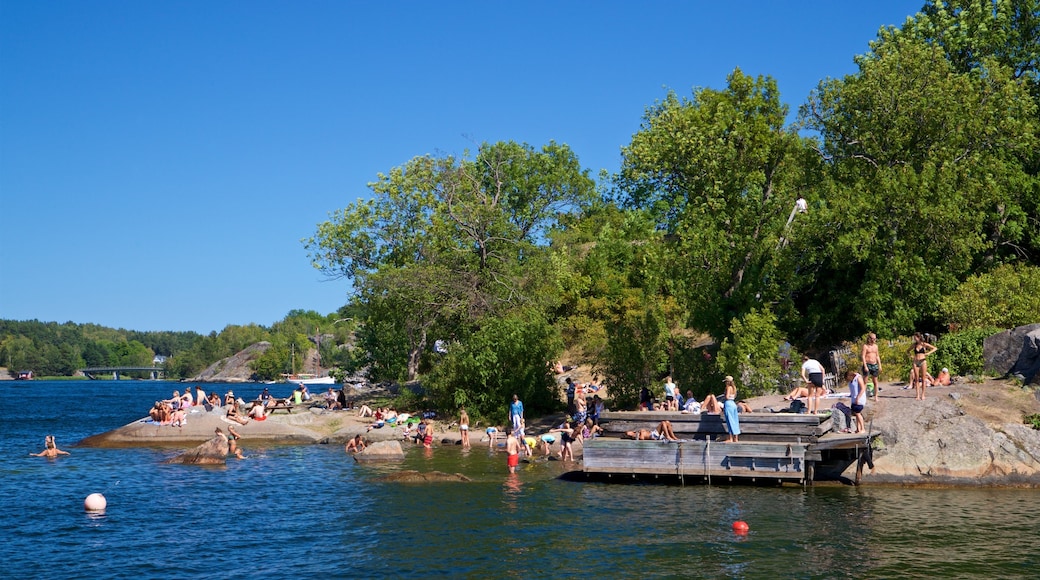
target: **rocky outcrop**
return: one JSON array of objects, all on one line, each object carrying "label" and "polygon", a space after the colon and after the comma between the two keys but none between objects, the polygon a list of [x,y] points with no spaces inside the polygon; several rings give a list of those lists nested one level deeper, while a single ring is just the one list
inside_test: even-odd
[{"label": "rocky outcrop", "polygon": [[427,473],[411,470],[407,470],[393,473],[377,479],[377,481],[388,482],[418,483],[437,482],[472,482],[471,478],[459,473],[450,474],[438,471],[426,472]]},{"label": "rocky outcrop", "polygon": [[873,430],[882,433],[873,456],[874,470],[865,472],[863,482],[959,485],[1040,485],[1040,433],[1020,423],[1010,422],[998,425],[991,425],[965,412],[961,405],[969,404],[946,395],[937,395],[924,401],[905,401],[889,406],[874,419]]},{"label": "rocky outcrop", "polygon": [[271,342],[262,341],[249,346],[232,356],[213,363],[198,375],[192,378],[193,381],[208,382],[243,382],[251,380],[255,373],[250,366],[251,362],[259,357],[271,347]]},{"label": "rocky outcrop", "polygon": [[984,340],[983,351],[986,371],[999,376],[1015,376],[1027,384],[1033,382],[1040,373],[1040,323],[1017,327],[988,337]]},{"label": "rocky outcrop", "polygon": [[222,432],[217,430],[212,438],[208,441],[187,452],[170,459],[165,463],[180,464],[205,465],[222,465],[226,463],[226,458],[228,451],[228,437]]},{"label": "rocky outcrop", "polygon": [[399,441],[378,441],[366,447],[363,451],[359,452],[354,455],[354,460],[362,463],[371,462],[392,461],[404,459],[404,452]]}]

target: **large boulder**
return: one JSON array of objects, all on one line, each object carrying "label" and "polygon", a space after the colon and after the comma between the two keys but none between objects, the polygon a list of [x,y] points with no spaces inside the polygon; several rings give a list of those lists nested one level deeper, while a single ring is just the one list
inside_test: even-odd
[{"label": "large boulder", "polygon": [[354,459],[359,462],[369,462],[392,461],[404,459],[404,453],[399,441],[378,441],[368,446],[362,451],[355,454]]},{"label": "large boulder", "polygon": [[228,440],[227,436],[218,430],[213,438],[189,451],[168,460],[166,463],[202,465],[221,465],[226,464],[226,459],[228,452]]},{"label": "large boulder", "polygon": [[1017,375],[1027,384],[1033,381],[1040,371],[1040,323],[1036,323],[1019,327],[992,335],[984,340],[983,351],[986,371],[1001,376]]},{"label": "large boulder", "polygon": [[873,431],[881,433],[882,446],[872,455],[875,469],[864,476],[867,481],[894,483],[919,483],[985,485],[1040,485],[1040,432],[1018,423],[988,425],[980,419],[968,414],[957,405],[961,402],[948,397],[933,397],[923,402],[905,401],[889,406],[873,422]]}]

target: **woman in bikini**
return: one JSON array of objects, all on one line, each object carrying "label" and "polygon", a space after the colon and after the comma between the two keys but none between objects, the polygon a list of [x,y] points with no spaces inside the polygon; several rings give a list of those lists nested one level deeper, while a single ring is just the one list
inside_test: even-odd
[{"label": "woman in bikini", "polygon": [[910,350],[913,363],[911,380],[914,384],[916,395],[915,400],[924,400],[926,387],[925,378],[927,375],[927,357],[937,351],[937,347],[925,341],[921,333],[914,333],[914,342]]},{"label": "woman in bikini", "polygon": [[239,433],[231,426],[229,426],[227,438],[228,440],[228,454],[234,456],[239,459],[244,459],[242,451],[238,446],[237,441],[242,438]]}]

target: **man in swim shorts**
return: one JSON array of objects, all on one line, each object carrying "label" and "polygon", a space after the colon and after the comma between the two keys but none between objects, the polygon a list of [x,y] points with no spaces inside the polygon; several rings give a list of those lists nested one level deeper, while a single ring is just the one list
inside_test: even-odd
[{"label": "man in swim shorts", "polygon": [[515,473],[515,470],[519,463],[520,442],[511,431],[507,437],[506,445],[507,457],[507,465],[510,473]]},{"label": "man in swim shorts", "polygon": [[863,372],[865,379],[871,383],[872,387],[874,403],[878,401],[878,393],[880,390],[878,383],[878,378],[881,371],[881,364],[877,342],[877,338],[875,333],[870,333],[861,351],[861,359],[864,365]]}]

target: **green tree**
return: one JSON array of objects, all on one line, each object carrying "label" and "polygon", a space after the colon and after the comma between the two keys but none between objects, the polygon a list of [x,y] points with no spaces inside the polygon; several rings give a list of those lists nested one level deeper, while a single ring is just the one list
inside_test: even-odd
[{"label": "green tree", "polygon": [[872,53],[859,59],[859,73],[821,83],[801,112],[802,123],[821,134],[820,153],[827,164],[833,188],[805,227],[794,233],[791,247],[805,256],[812,278],[797,304],[806,315],[801,333],[819,332],[828,341],[873,329],[887,337],[937,325],[935,317],[942,297],[973,271],[999,259],[997,248],[1021,242],[1024,215],[1012,191],[1026,178],[1013,156],[1035,145],[1030,123],[1034,108],[1023,87],[996,65],[985,74],[957,72],[938,47],[883,32]]},{"label": "green tree", "polygon": [[[551,143],[540,150],[513,143],[483,144],[474,159],[418,157],[369,184],[376,197],[356,202],[319,225],[316,235],[305,242],[315,266],[331,277],[345,277],[353,282],[356,305],[366,328],[370,326],[369,316],[377,315],[380,320],[394,319],[395,331],[389,339],[407,351],[404,379],[416,378],[433,328],[464,341],[486,315],[502,316],[516,308],[544,308],[543,301],[553,302],[554,279],[545,247],[546,235],[562,212],[579,209],[594,195],[593,185],[567,146]],[[382,360],[376,366],[385,370],[399,367],[399,363]],[[369,356],[401,352],[397,346]],[[358,339],[365,344],[369,332],[363,329]]]},{"label": "green tree", "polygon": [[623,161],[617,184],[623,201],[629,206],[650,210],[668,237],[669,264],[676,291],[690,313],[690,325],[720,339],[728,334],[730,321],[765,301],[787,300],[785,284],[779,279],[787,274],[774,268],[777,253],[784,251],[785,228],[803,182],[798,157],[805,144],[797,134],[785,126],[787,108],[782,102],[774,79],[763,77],[751,78],[737,69],[728,77],[726,90],[699,89],[689,101],[672,93],[647,111],[641,129],[623,150]]},{"label": "green tree", "polygon": [[493,422],[505,421],[507,406],[513,394],[517,394],[531,413],[539,413],[555,410],[559,405],[558,393],[548,362],[556,359],[563,345],[558,333],[537,310],[518,310],[501,317],[488,317],[466,342],[454,345],[443,356],[445,361],[435,367],[425,382],[431,396],[440,408],[453,410],[464,404]]}]

